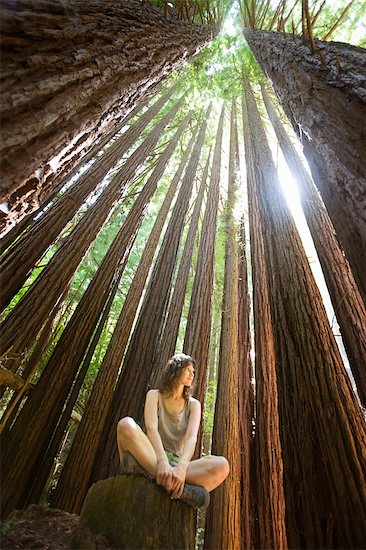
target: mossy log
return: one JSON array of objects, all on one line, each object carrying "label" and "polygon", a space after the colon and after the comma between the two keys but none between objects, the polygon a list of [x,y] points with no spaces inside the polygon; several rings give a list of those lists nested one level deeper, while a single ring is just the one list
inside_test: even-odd
[{"label": "mossy log", "polygon": [[179,549],[192,550],[195,545],[195,534],[196,514],[193,508],[179,501],[170,499],[165,490],[141,476],[130,476],[122,475],[97,482],[88,491],[80,516],[80,527],[89,528],[94,534],[102,534],[107,538],[114,548],[123,549]]}]

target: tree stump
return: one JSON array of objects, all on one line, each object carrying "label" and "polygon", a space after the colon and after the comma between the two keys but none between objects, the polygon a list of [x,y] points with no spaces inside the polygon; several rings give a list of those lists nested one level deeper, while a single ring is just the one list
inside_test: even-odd
[{"label": "tree stump", "polygon": [[195,546],[195,534],[196,514],[193,508],[180,501],[170,499],[165,490],[141,476],[127,475],[122,475],[97,482],[88,491],[80,516],[80,528],[86,527],[96,534],[102,534],[107,538],[114,548],[123,549],[179,549],[192,550]]}]

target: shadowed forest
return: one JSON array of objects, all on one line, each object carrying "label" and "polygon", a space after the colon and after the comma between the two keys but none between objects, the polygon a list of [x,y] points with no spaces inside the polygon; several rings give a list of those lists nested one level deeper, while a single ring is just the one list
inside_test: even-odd
[{"label": "shadowed forest", "polygon": [[362,1],[278,0],[153,0],[149,2],[108,0],[3,0],[1,7],[0,359],[1,491],[2,534],[11,534],[13,512],[35,504],[79,515],[89,489],[95,482],[119,475],[119,461],[115,436],[118,419],[128,415],[142,423],[146,391],[156,386],[158,373],[174,353],[183,351],[196,359],[195,397],[201,402],[203,415],[195,457],[209,454],[224,455],[230,463],[230,476],[212,495],[206,513],[199,512],[189,548],[220,550],[327,548],[365,548],[366,542],[366,60],[365,5]]}]

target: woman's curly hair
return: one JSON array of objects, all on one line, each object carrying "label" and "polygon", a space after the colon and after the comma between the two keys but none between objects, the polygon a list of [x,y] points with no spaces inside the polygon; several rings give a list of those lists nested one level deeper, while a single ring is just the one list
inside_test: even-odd
[{"label": "woman's curly hair", "polygon": [[[159,391],[169,396],[178,386],[178,382],[183,370],[191,364],[195,367],[195,360],[190,356],[183,353],[180,353],[173,356],[168,362],[164,368],[158,384]],[[184,399],[188,400],[192,393],[192,388],[184,385],[183,394]]]}]

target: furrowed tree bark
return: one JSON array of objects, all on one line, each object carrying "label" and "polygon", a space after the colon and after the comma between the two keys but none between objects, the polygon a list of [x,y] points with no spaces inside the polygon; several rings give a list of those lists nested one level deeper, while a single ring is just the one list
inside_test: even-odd
[{"label": "furrowed tree bark", "polygon": [[255,444],[255,455],[256,481],[255,492],[257,509],[259,546],[263,548],[287,548],[287,541],[285,519],[285,498],[283,484],[283,466],[279,419],[275,348],[267,273],[268,267],[265,259],[263,230],[256,190],[256,184],[259,173],[256,162],[260,162],[255,155],[254,137],[250,132],[248,118],[247,105],[243,103],[242,108],[248,193],[253,295],[255,350],[256,421]]},{"label": "furrowed tree bark", "polygon": [[2,14],[2,55],[4,75],[4,85],[2,99],[3,143],[1,169],[3,177],[0,196],[5,199],[22,185],[23,181],[38,168],[42,168],[56,156],[65,154],[77,141],[97,139],[112,119],[122,112],[128,112],[145,93],[212,39],[218,29],[188,23],[165,17],[162,10],[143,4],[132,2],[69,0],[42,0],[20,0],[17,4],[6,0]]},{"label": "furrowed tree bark", "polygon": [[365,304],[366,298],[366,217],[365,201],[366,181],[366,158],[364,153],[366,145],[365,125],[359,123],[366,117],[366,101],[363,86],[366,77],[365,50],[346,44],[316,41],[317,52],[312,56],[308,46],[303,44],[299,38],[290,35],[245,29],[244,34],[260,65],[270,79],[283,108],[303,142],[304,150],[313,172],[314,181],[317,185],[347,257]]},{"label": "furrowed tree bark", "polygon": [[[160,365],[165,365],[174,353],[179,332],[180,321],[183,308],[189,275],[195,243],[206,185],[210,160],[209,154],[205,167],[198,195],[197,196],[193,213],[185,243],[181,261],[176,278],[176,282],[169,306],[169,309],[157,352],[155,355],[155,361],[159,361]],[[157,381],[155,376],[155,380],[149,380],[152,387]]]},{"label": "furrowed tree bark", "polygon": [[157,258],[124,360],[122,370],[116,387],[106,423],[102,440],[99,447],[93,474],[93,481],[117,474],[119,461],[115,440],[115,428],[119,419],[127,415],[131,416],[138,421],[142,420],[145,395],[148,388],[148,382],[154,369],[152,363],[154,352],[166,313],[167,304],[170,296],[173,275],[176,263],[179,245],[188,208],[194,180],[204,141],[209,113],[208,109],[185,173],[179,193]]},{"label": "furrowed tree bark", "polygon": [[20,235],[25,229],[31,226],[35,216],[41,212],[55,197],[67,181],[74,177],[85,164],[94,158],[133,117],[149,102],[150,97],[141,102],[127,116],[121,115],[118,120],[114,121],[116,124],[111,131],[105,133],[96,143],[92,142],[85,148],[81,150],[77,142],[73,149],[67,157],[64,164],[58,169],[52,170],[50,174],[41,174],[37,170],[29,179],[38,178],[37,186],[39,182],[45,176],[45,180],[40,190],[34,186],[30,186],[29,193],[25,196],[21,193],[14,193],[8,202],[9,212],[6,214],[0,213],[0,235],[1,241],[0,248],[1,252],[7,241],[10,245],[13,239]]},{"label": "furrowed tree bark", "polygon": [[362,405],[366,408],[366,372],[365,368],[366,346],[366,309],[347,260],[344,255],[338,243],[332,223],[312,181],[305,169],[297,152],[285,130],[263,86],[262,92],[267,111],[287,163],[294,177],[299,184],[300,196],[303,209],[317,252],[331,298],[345,347]]},{"label": "furrowed tree bark", "polygon": [[239,390],[238,401],[239,411],[242,411],[239,421],[241,444],[242,478],[242,526],[243,548],[248,549],[255,547],[252,534],[255,515],[254,500],[251,489],[253,481],[252,470],[254,466],[253,444],[254,400],[254,389],[252,381],[254,377],[253,368],[250,356],[250,325],[249,321],[250,303],[248,284],[248,273],[246,253],[246,243],[244,219],[242,219],[238,233],[238,333],[238,349],[239,379],[238,386]]},{"label": "furrowed tree bark", "polygon": [[267,271],[275,344],[285,488],[287,535],[289,547],[362,548],[366,534],[366,430],[363,415],[342,362],[324,307],[320,293],[315,283],[295,225],[279,186],[276,170],[252,92],[248,86],[245,91],[256,172],[256,191],[263,234],[266,263],[271,267]]},{"label": "furrowed tree bark", "polygon": [[[14,476],[10,476],[10,482],[5,478],[3,483],[9,498],[2,503],[3,514],[7,514],[14,507],[23,505],[27,483],[34,479],[37,468],[45,452],[52,433],[56,426],[80,363],[86,351],[96,325],[110,293],[110,287],[116,281],[120,280],[130,252],[143,218],[146,207],[156,189],[157,184],[176,145],[189,120],[188,114],[163,154],[159,163],[135,202],[129,214],[113,242],[56,346],[55,350],[33,393],[23,408],[4,445],[4,472],[7,477],[7,467],[10,473],[11,465],[6,460],[13,456],[13,452],[20,440],[31,439],[19,460],[19,469],[20,479],[15,479],[16,487],[13,486]],[[80,508],[88,487],[86,479],[84,495],[81,496]],[[54,372],[58,372],[57,378]]]},{"label": "furrowed tree bark", "polygon": [[[203,409],[209,351],[211,324],[213,283],[214,279],[214,265],[216,238],[217,215],[218,209],[222,142],[225,107],[223,105],[220,117],[212,163],[210,183],[207,196],[207,202],[202,227],[196,268],[184,341],[184,351],[194,357],[198,367],[195,382],[195,395],[201,403]],[[196,448],[200,451],[200,443]]]},{"label": "furrowed tree bark", "polygon": [[243,549],[242,530],[242,495],[241,478],[242,472],[239,418],[245,412],[239,409],[239,357],[238,338],[239,334],[238,321],[238,260],[237,229],[233,213],[238,182],[238,163],[239,159],[236,108],[233,101],[231,112],[229,171],[228,196],[226,207],[225,234],[226,232],[224,286],[217,390],[212,441],[212,454],[225,456],[228,460],[230,465],[230,473],[225,482],[212,493],[210,505],[206,513],[205,548],[210,549],[224,548],[234,550],[239,550]]},{"label": "furrowed tree bark", "polygon": [[96,160],[93,164],[56,203],[49,211],[45,213],[2,259],[0,265],[3,283],[0,292],[0,302],[3,309],[9,304],[11,300],[21,288],[35,264],[41,258],[63,229],[76,213],[90,194],[98,186],[124,154],[134,143],[143,130],[152,120],[172,95],[174,87],[169,92],[156,101],[141,117],[137,123],[133,125],[120,137],[113,143],[106,153]]},{"label": "furrowed tree bark", "polygon": [[[90,430],[93,425],[93,447],[96,448],[96,444],[99,440],[98,434],[100,434],[104,426],[105,414],[97,412],[100,407],[99,392],[93,392],[88,402],[87,408],[74,439],[72,447],[62,471],[53,501],[54,506],[79,514],[89,486],[89,481],[95,453],[90,453]],[[139,208],[131,211],[132,219],[140,220],[140,224],[146,207],[163,173],[167,163],[175,149],[190,119],[190,115],[187,115],[167,147],[144,189],[136,201],[135,206],[140,202]],[[116,376],[108,370],[107,374],[104,368],[97,377],[104,376],[106,394],[111,394]],[[105,376],[112,379],[109,383]],[[98,385],[103,381],[99,378]]]},{"label": "furrowed tree bark", "polygon": [[0,356],[11,350],[13,355],[22,353],[27,346],[31,345],[54,305],[58,301],[64,287],[69,281],[83,257],[108,217],[112,208],[133,178],[137,170],[151,150],[155,147],[161,134],[180,108],[181,102],[179,100],[173,107],[160,121],[153,129],[144,141],[128,159],[96,202],[87,212],[79,223],[52,258],[47,266],[28,291],[13,309],[0,328]]}]

